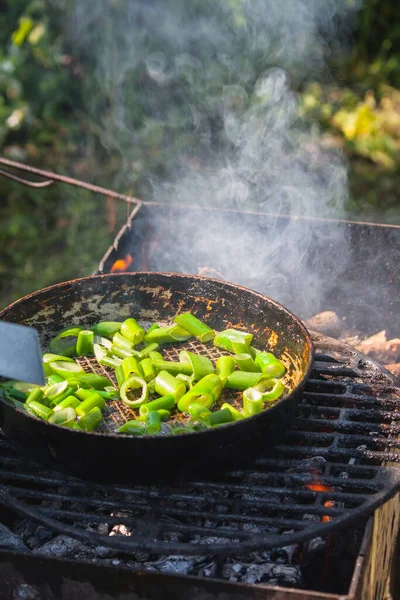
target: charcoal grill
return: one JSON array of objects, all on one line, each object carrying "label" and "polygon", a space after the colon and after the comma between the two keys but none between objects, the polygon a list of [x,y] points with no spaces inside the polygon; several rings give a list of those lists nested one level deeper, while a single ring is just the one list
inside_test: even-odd
[{"label": "charcoal grill", "polygon": [[[391,467],[399,462],[399,420],[400,392],[390,374],[369,359],[345,345],[315,334],[316,357],[312,374],[299,405],[296,419],[280,445],[245,470],[231,472],[217,481],[184,486],[143,488],[97,486],[53,471],[47,473],[40,464],[21,461],[10,444],[3,439],[0,443],[0,461],[1,501],[13,510],[53,529],[91,543],[111,546],[127,553],[148,547],[149,537],[156,538],[157,553],[212,554],[216,546],[199,543],[212,535],[224,540],[226,554],[252,547],[243,543],[254,536],[246,532],[246,523],[263,530],[255,543],[263,549],[281,546],[337,531],[346,523],[362,523],[362,515],[370,512],[398,486],[398,471]],[[315,268],[320,270],[322,288],[326,289],[324,306],[348,317],[350,323],[367,334],[386,327],[392,336],[399,335],[399,278],[400,228],[343,222],[350,244],[352,266],[331,284],[329,271],[331,247],[320,242],[329,237],[330,222],[318,220],[312,223],[318,232],[316,245],[309,258],[313,264],[313,253],[321,255]],[[397,495],[375,511],[373,521],[368,522],[347,598],[375,600],[382,598],[398,526],[399,508]],[[240,586],[224,581],[220,571],[208,585],[205,579],[149,574],[149,578],[129,576],[129,587],[124,573],[120,571],[124,585],[115,592],[133,591],[140,597],[158,596],[167,585],[172,585],[174,592],[196,597],[216,597],[224,592],[234,597],[275,599],[340,598],[336,595],[261,586]],[[131,271],[151,268],[155,247],[162,258],[157,232],[164,219],[173,219],[180,209],[172,206],[158,206],[125,198],[135,204],[133,213],[100,263],[99,273],[109,272],[117,260],[131,253]],[[242,226],[265,231],[280,231],[290,219],[283,216],[242,214]],[[127,537],[102,535],[93,532],[97,523],[110,526],[122,522],[135,534]],[[286,304],[299,314],[302,283],[300,278],[288,286]],[[46,564],[23,562],[9,558],[16,567],[5,571],[16,577],[15,570],[32,580],[31,569],[49,569]],[[232,211],[210,212],[223,226]],[[358,291],[369,287],[377,302],[365,300]],[[200,263],[188,253],[193,261],[184,269],[197,274]],[[389,246],[391,250],[377,268],[376,255]],[[188,208],[191,212],[194,232],[200,208]],[[256,289],[270,292],[270,286],[260,281]],[[59,177],[36,170],[36,174],[55,180]],[[80,581],[89,570],[78,568]],[[218,270],[218,261],[208,266]],[[176,265],[162,268],[179,270]],[[242,284],[251,286],[251,282],[242,280]]]}]

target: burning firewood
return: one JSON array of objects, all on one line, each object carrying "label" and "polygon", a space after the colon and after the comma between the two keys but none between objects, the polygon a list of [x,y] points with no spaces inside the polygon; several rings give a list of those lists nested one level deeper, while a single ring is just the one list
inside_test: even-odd
[{"label": "burning firewood", "polygon": [[360,351],[383,364],[388,365],[400,362],[400,340],[398,337],[387,341],[385,329],[361,342],[355,348]]},{"label": "burning firewood", "polygon": [[343,322],[334,311],[323,311],[306,320],[305,325],[312,330],[318,331],[319,333],[338,339],[343,335],[344,329],[344,324]]}]

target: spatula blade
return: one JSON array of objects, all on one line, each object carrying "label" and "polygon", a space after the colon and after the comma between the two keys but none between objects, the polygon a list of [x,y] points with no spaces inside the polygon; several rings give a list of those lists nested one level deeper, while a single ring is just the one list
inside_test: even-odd
[{"label": "spatula blade", "polygon": [[45,378],[42,363],[42,358],[38,334],[34,328],[0,321],[0,376],[20,381],[41,385],[45,385]]}]

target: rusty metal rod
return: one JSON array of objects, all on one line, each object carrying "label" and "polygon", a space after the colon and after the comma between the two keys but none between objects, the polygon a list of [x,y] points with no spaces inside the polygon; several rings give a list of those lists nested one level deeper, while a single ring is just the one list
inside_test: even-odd
[{"label": "rusty metal rod", "polygon": [[113,198],[122,200],[131,204],[142,205],[144,202],[136,198],[129,196],[95,185],[62,175],[40,169],[1,157],[0,158],[0,164],[26,173],[30,173],[45,179],[47,181],[41,182],[35,182],[26,180],[4,170],[0,170],[1,175],[30,187],[39,188],[50,186],[52,184],[58,182],[74,186],[83,188],[89,191]]}]

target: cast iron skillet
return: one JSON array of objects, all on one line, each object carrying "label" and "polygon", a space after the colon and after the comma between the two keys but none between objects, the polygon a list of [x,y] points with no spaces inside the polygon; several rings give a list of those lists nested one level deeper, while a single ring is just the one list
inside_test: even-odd
[{"label": "cast iron skillet", "polygon": [[112,482],[160,482],[199,477],[212,477],[223,470],[243,465],[253,459],[261,448],[277,442],[290,423],[311,369],[313,349],[309,334],[300,321],[281,305],[260,294],[238,286],[207,278],[177,274],[138,273],[102,275],[61,283],[26,296],[0,312],[0,319],[37,327],[43,351],[52,337],[63,327],[74,324],[89,326],[101,320],[123,320],[130,315],[145,321],[170,321],[179,312],[190,311],[218,331],[233,326],[254,333],[253,345],[260,348],[269,348],[286,364],[287,372],[285,380],[287,392],[273,407],[253,417],[218,428],[190,434],[138,438],[109,433],[87,433],[51,425],[5,403],[0,401],[0,422],[5,434],[29,455],[51,464],[64,467],[68,472],[88,478]]}]

